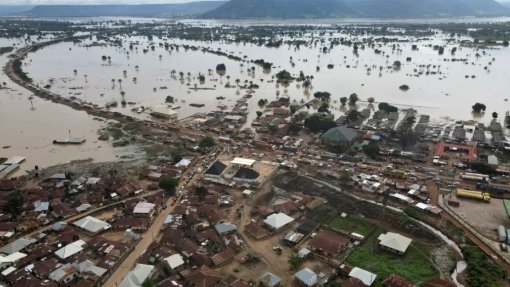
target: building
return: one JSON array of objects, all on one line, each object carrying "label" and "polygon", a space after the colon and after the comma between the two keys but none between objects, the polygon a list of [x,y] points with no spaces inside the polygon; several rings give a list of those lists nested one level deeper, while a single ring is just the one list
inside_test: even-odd
[{"label": "building", "polygon": [[221,236],[235,232],[237,229],[236,225],[233,224],[228,222],[222,222],[224,223],[219,223],[214,226],[218,234]]},{"label": "building", "polygon": [[295,279],[299,285],[309,287],[317,286],[319,280],[318,276],[315,272],[308,268],[304,268],[294,274]]},{"label": "building", "polygon": [[207,179],[212,179],[219,178],[225,170],[227,166],[221,162],[220,161],[216,161],[205,171],[204,176],[204,177],[207,181]]},{"label": "building", "polygon": [[277,276],[269,272],[266,272],[259,277],[259,281],[262,286],[267,287],[279,287],[281,282],[281,279]]},{"label": "building", "polygon": [[257,182],[257,181],[260,176],[260,174],[256,171],[250,168],[242,167],[234,174],[233,179],[235,181],[245,183],[253,183]]},{"label": "building", "polygon": [[109,229],[111,228],[111,225],[106,222],[103,221],[91,216],[87,216],[83,218],[74,222],[73,225],[74,225],[87,232],[91,234],[96,234]]},{"label": "building", "polygon": [[123,279],[118,286],[119,287],[141,287],[144,281],[152,275],[155,266],[151,265],[141,264],[137,264],[134,269],[129,272]]},{"label": "building", "polygon": [[334,257],[343,249],[346,247],[349,242],[348,238],[336,235],[326,232],[321,232],[312,239],[309,244],[312,250],[325,254],[329,256]]},{"label": "building", "polygon": [[133,215],[143,217],[147,217],[151,218],[154,216],[155,212],[155,207],[156,205],[152,203],[142,201],[142,202],[137,203],[133,210]]},{"label": "building", "polygon": [[382,234],[378,237],[379,245],[380,248],[400,255],[404,254],[411,243],[412,241],[413,240],[409,238],[399,234],[391,232],[387,232],[386,234]]},{"label": "building", "polygon": [[276,213],[268,216],[264,221],[265,224],[273,230],[278,230],[291,223],[295,220],[291,217],[283,213]]},{"label": "building", "polygon": [[168,264],[171,270],[174,270],[184,265],[185,263],[182,256],[179,254],[174,254],[166,258],[165,259],[165,260]]},{"label": "building", "polygon": [[320,140],[321,144],[327,145],[336,146],[350,147],[358,138],[358,134],[353,130],[349,128],[343,126],[339,126],[330,129],[324,133],[320,136]]},{"label": "building", "polygon": [[50,273],[48,277],[49,279],[58,283],[64,285],[68,284],[77,278],[77,270],[71,266],[72,265],[68,263],[68,264],[63,265],[58,268]]},{"label": "building", "polygon": [[363,269],[356,267],[354,267],[349,273],[348,275],[349,277],[358,279],[363,282],[364,286],[372,286],[373,282],[377,279],[377,275]]},{"label": "building", "polygon": [[66,259],[71,256],[80,252],[83,250],[86,244],[83,240],[78,240],[76,241],[71,243],[55,251],[55,255],[59,257],[61,259]]},{"label": "building", "polygon": [[231,161],[231,164],[238,166],[247,167],[252,167],[256,160],[250,159],[248,159],[236,157],[237,158],[233,158],[235,159]]},{"label": "building", "polygon": [[472,146],[463,145],[457,144],[450,144],[443,142],[441,142],[436,145],[435,150],[435,156],[443,158],[448,158],[452,155],[458,156],[464,161],[477,161],[477,152],[476,147]]}]

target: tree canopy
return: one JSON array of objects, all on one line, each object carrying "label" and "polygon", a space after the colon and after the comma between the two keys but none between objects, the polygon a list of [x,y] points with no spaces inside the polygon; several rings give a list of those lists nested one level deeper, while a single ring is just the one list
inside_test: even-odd
[{"label": "tree canopy", "polygon": [[159,187],[167,192],[175,192],[175,190],[178,184],[178,179],[174,177],[165,176],[161,178],[159,182]]},{"label": "tree canopy", "polygon": [[199,142],[199,147],[202,148],[210,148],[215,146],[216,144],[215,139],[211,136],[205,136],[201,138]]},{"label": "tree canopy", "polygon": [[312,132],[326,131],[327,130],[336,126],[335,122],[330,118],[323,115],[317,114],[315,114],[305,119],[304,126]]},{"label": "tree canopy", "polygon": [[486,108],[485,104],[479,103],[478,102],[476,103],[472,106],[472,111],[476,113],[478,113],[485,112]]}]

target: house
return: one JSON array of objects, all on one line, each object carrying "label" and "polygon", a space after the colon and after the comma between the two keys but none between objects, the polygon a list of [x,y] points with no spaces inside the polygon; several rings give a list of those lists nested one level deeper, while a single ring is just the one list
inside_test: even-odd
[{"label": "house", "polygon": [[413,240],[409,238],[401,235],[397,233],[389,232],[385,233],[387,234],[381,234],[378,238],[379,246],[380,248],[400,255],[404,254],[407,249]]},{"label": "house", "polygon": [[215,228],[218,234],[221,236],[235,232],[237,229],[236,225],[233,224],[228,222],[223,222],[225,223],[219,223],[215,225]]},{"label": "house", "polygon": [[349,277],[358,279],[362,281],[365,286],[371,286],[377,277],[377,275],[363,269],[356,267],[354,267],[349,273],[348,275]]},{"label": "house", "polygon": [[332,128],[327,131],[320,136],[320,140],[321,144],[332,146],[336,146],[349,147],[358,139],[358,134],[353,130],[349,128],[342,126],[339,126]]},{"label": "house", "polygon": [[383,287],[416,287],[417,285],[402,277],[396,274],[392,274],[383,281],[382,284]]},{"label": "house", "polygon": [[185,286],[204,287],[212,287],[217,286],[221,282],[222,278],[221,274],[217,271],[213,270],[208,267],[204,265],[198,269],[195,270],[186,276],[185,275],[185,279],[189,284]]},{"label": "house", "polygon": [[279,287],[281,282],[281,279],[277,276],[269,272],[266,272],[259,277],[259,281],[262,286],[267,287]]},{"label": "house", "polygon": [[334,257],[344,248],[346,247],[349,242],[349,239],[345,237],[332,234],[328,232],[321,232],[316,235],[310,242],[309,244],[312,250]]},{"label": "house", "polygon": [[283,213],[276,213],[268,216],[264,221],[264,222],[267,226],[273,230],[278,230],[291,223],[295,220],[291,217]]},{"label": "house", "polygon": [[294,274],[295,279],[299,285],[307,287],[310,287],[317,286],[319,280],[318,276],[315,272],[308,268],[305,268],[301,270]]},{"label": "house", "polygon": [[96,276],[100,278],[108,271],[107,269],[96,266],[93,261],[87,260],[85,260],[77,264],[73,264],[73,266],[78,272],[82,274],[87,273]]},{"label": "house", "polygon": [[103,231],[107,230],[111,228],[111,225],[104,221],[103,221],[91,216],[87,216],[83,218],[74,222],[73,225],[76,226],[90,234],[97,234]]},{"label": "house", "polygon": [[133,215],[143,217],[147,217],[151,218],[154,216],[155,212],[155,204],[147,202],[140,202],[134,207],[133,211]]},{"label": "house", "polygon": [[119,287],[141,287],[144,281],[152,275],[154,270],[154,266],[152,265],[140,264],[136,264],[135,268],[130,271],[123,279],[118,286]]},{"label": "house", "polygon": [[72,267],[70,263],[63,265],[58,268],[50,273],[48,277],[49,279],[58,283],[64,285],[68,284],[77,278],[77,270]]},{"label": "house", "polygon": [[244,167],[252,167],[256,161],[257,160],[242,158],[236,157],[235,159],[230,162],[235,166]]},{"label": "house", "polygon": [[268,232],[259,224],[255,222],[250,222],[250,223],[244,226],[245,230],[245,232],[255,239],[258,240],[266,237],[267,235],[268,237]]},{"label": "house", "polygon": [[55,251],[55,255],[59,257],[61,259],[66,259],[71,256],[80,252],[83,250],[86,244],[83,240],[77,240]]},{"label": "house", "polygon": [[185,263],[182,256],[179,254],[174,254],[164,259],[168,264],[171,270],[174,270],[184,265]]},{"label": "house", "polygon": [[112,223],[112,229],[117,230],[125,230],[130,229],[137,232],[143,231],[147,230],[150,225],[150,221],[148,218],[132,217],[119,217],[121,218],[116,218]]},{"label": "house", "polygon": [[37,240],[32,238],[24,237],[19,239],[18,239],[6,245],[0,249],[0,252],[8,255],[21,251],[27,247],[37,242]]}]

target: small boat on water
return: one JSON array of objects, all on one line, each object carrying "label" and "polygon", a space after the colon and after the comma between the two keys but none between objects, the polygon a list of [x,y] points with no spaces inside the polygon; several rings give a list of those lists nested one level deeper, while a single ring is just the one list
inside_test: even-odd
[{"label": "small boat on water", "polygon": [[224,96],[220,96],[215,98],[218,100],[223,100],[226,98]]},{"label": "small boat on water", "polygon": [[84,138],[78,137],[73,137],[75,138],[63,139],[55,139],[53,142],[53,144],[66,145],[77,145],[82,144],[86,141]]},{"label": "small boat on water", "polygon": [[195,107],[204,107],[205,105],[206,104],[192,103],[191,102],[190,106]]}]

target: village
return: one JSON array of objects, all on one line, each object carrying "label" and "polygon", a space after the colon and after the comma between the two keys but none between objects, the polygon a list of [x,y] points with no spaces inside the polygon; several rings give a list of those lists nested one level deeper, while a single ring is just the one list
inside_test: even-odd
[{"label": "village", "polygon": [[[440,227],[449,221],[458,226],[505,270],[510,266],[505,244],[508,236],[495,231],[508,225],[508,165],[497,163],[497,158],[490,151],[498,151],[496,139],[501,126],[487,128],[461,123],[445,130],[429,125],[421,119],[414,129],[422,132],[415,152],[398,151],[390,133],[380,126],[347,124],[333,127],[322,133],[288,133],[290,123],[285,116],[264,116],[280,122],[276,131],[267,131],[257,141],[247,132],[232,132],[240,128],[243,117],[226,115],[214,121],[191,122],[186,126],[203,132],[216,131],[227,132],[216,137],[206,136],[189,140],[196,145],[176,163],[163,160],[135,168],[124,162],[101,168],[101,164],[75,164],[33,172],[28,176],[1,181],[3,214],[0,218],[2,237],[2,280],[12,286],[144,286],[144,282],[157,282],[157,286],[336,286],[401,286],[454,286],[450,274],[461,255],[445,248],[451,258],[445,263],[431,255],[440,245],[440,239],[416,220]],[[495,172],[489,176],[466,168],[475,162]],[[380,147],[374,155],[364,147],[375,144]],[[340,156],[334,149],[353,150]],[[21,158],[4,162],[7,168]],[[287,102],[280,100],[282,104],[270,103],[280,109]]]},{"label": "village", "polygon": [[[23,155],[0,158],[0,286],[101,286],[141,287],[300,286],[353,287],[372,286],[395,287],[508,286],[510,270],[510,145],[508,139],[509,115],[493,115],[489,122],[470,120],[439,121],[413,107],[396,105],[352,94],[336,102],[329,92],[311,90],[311,77],[280,70],[269,82],[284,87],[302,83],[307,100],[294,100],[285,92],[270,100],[253,96],[261,93],[253,83],[230,87],[239,96],[231,106],[221,105],[180,118],[180,107],[171,96],[162,103],[146,108],[137,102],[121,113],[113,103],[100,105],[88,100],[59,94],[30,81],[16,65],[31,52],[62,41],[79,41],[80,36],[39,43],[18,49],[7,62],[4,71],[12,82],[28,90],[36,97],[85,113],[108,125],[97,132],[98,141],[118,146],[139,145],[145,148],[143,157],[107,162],[79,160],[53,166],[28,166]],[[81,146],[86,139],[72,137],[47,143]],[[218,64],[215,72],[222,77],[226,65]],[[473,114],[481,115],[479,102],[473,106]],[[120,81],[113,80],[113,88],[122,90]],[[192,102],[188,105],[199,109],[206,104]],[[188,83],[201,78],[188,75]],[[386,69],[396,70],[395,63]]]}]

